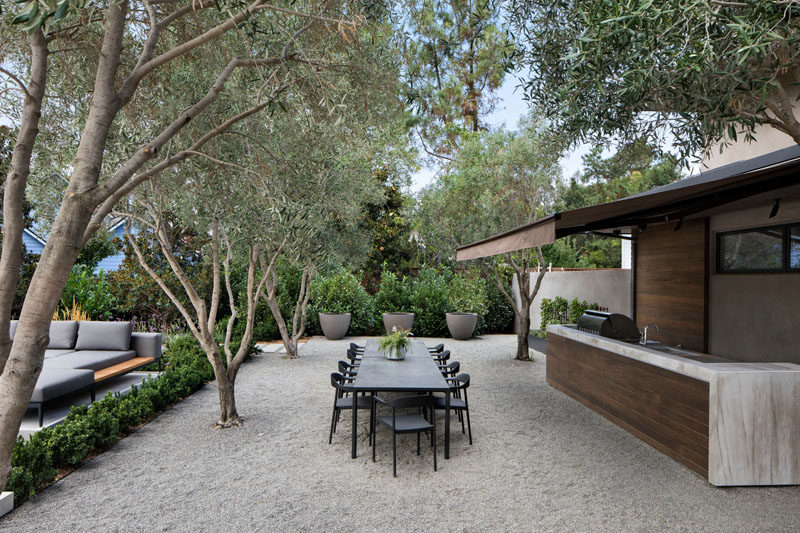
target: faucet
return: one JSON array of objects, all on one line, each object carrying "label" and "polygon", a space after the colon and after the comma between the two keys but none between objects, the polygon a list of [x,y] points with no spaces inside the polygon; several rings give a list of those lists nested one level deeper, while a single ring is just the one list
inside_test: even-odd
[{"label": "faucet", "polygon": [[640,345],[645,346],[647,345],[647,332],[649,327],[655,327],[656,331],[659,332],[661,331],[655,323],[650,323],[645,326],[641,335]]}]

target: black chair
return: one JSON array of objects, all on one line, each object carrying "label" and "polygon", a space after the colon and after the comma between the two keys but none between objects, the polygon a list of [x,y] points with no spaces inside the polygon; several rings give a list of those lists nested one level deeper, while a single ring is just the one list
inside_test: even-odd
[{"label": "black chair", "polygon": [[[393,476],[397,476],[397,434],[417,433],[417,455],[420,455],[420,436],[422,432],[431,431],[433,449],[434,471],[437,471],[436,440],[436,434],[434,400],[433,396],[426,395],[424,396],[413,396],[403,397],[393,400],[385,401],[374,395],[372,433],[373,461],[376,461],[376,444],[377,422],[389,427],[393,433]],[[377,416],[377,408],[378,404],[389,406],[392,410],[392,415]],[[411,414],[398,414],[397,409],[413,409],[417,412]],[[420,412],[420,408],[424,412],[431,411],[433,420],[428,421]]]},{"label": "black chair", "polygon": [[430,354],[441,353],[444,349],[444,344],[439,343],[441,344],[431,347],[427,347],[428,350]]},{"label": "black chair", "polygon": [[354,352],[358,354],[363,354],[364,350],[365,350],[365,346],[361,346],[356,344],[357,343],[350,343],[350,349]]},{"label": "black chair", "polygon": [[[348,378],[354,378],[358,371],[358,366],[340,360],[338,363],[338,367],[339,373]],[[445,376],[448,377],[455,377],[453,376]]]},{"label": "black chair", "polygon": [[446,365],[440,365],[439,367],[442,374],[446,378],[455,378],[458,373],[459,373],[460,369],[460,361],[454,361]]},{"label": "black chair", "polygon": [[356,352],[351,349],[347,349],[346,355],[348,359],[353,365],[358,366],[357,363],[360,363],[361,359]]},{"label": "black chair", "polygon": [[449,350],[445,350],[438,354],[433,354],[433,356],[439,365],[443,365],[446,364],[450,357],[450,352]]},{"label": "black chair", "polygon": [[329,437],[329,444],[332,443],[332,436],[335,432],[340,412],[343,410],[348,410],[353,408],[354,397],[355,403],[357,409],[372,409],[372,401],[370,397],[353,395],[345,398],[345,394],[351,393],[351,378],[347,378],[339,373],[331,373],[331,384],[336,390]]},{"label": "black chair", "polygon": [[[451,392],[453,395],[457,394],[464,397],[451,397],[450,404],[450,409],[459,412],[462,425],[462,433],[464,433],[464,419],[463,414],[466,414],[467,428],[469,432],[469,444],[472,445],[471,425],[470,421],[467,391],[470,381],[470,374],[463,373],[447,380],[451,385]],[[435,409],[444,410],[446,407],[446,397],[434,396]]]}]

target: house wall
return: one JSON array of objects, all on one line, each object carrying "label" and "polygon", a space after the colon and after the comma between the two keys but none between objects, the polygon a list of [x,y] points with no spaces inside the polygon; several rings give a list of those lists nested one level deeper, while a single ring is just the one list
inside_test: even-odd
[{"label": "house wall", "polygon": [[[110,272],[118,270],[120,268],[125,256],[123,252],[118,253],[102,259],[95,271],[102,270],[106,272]],[[111,233],[112,237],[117,237],[123,242],[125,242],[125,233],[123,225],[122,224],[115,226]],[[136,235],[137,231],[135,227],[131,227],[132,234]]]},{"label": "house wall", "polygon": [[800,273],[746,274],[716,274],[716,232],[790,223],[800,221],[800,202],[787,202],[782,205],[776,218],[768,219],[772,204],[711,217],[710,224],[709,254],[712,264],[709,282],[709,351],[714,354],[742,361],[786,361],[800,363]]},{"label": "house wall", "polygon": [[[755,128],[754,136],[756,140],[748,143],[742,136],[735,142],[729,142],[728,146],[723,148],[721,154],[719,147],[713,147],[704,155],[701,165],[701,170],[704,171],[769,153],[796,144],[791,137],[767,125]],[[792,102],[797,101],[800,96],[800,88],[790,95]],[[795,116],[800,118],[800,109],[795,109]]]},{"label": "house wall", "polygon": [[[553,298],[560,296],[570,300],[576,298],[608,308],[612,312],[617,312],[630,316],[631,292],[631,271],[627,269],[599,269],[595,270],[552,271],[545,274],[540,288],[531,306],[531,325],[532,329],[538,329],[541,323],[541,299],[546,298]],[[519,294],[515,283],[513,287],[515,298]]]},{"label": "house wall", "polygon": [[22,238],[23,244],[27,252],[38,255],[42,253],[44,246],[40,241],[31,235],[27,231],[23,231]]},{"label": "house wall", "polygon": [[705,352],[707,344],[706,333],[707,308],[706,287],[707,219],[685,221],[679,231],[674,231],[674,224],[647,227],[645,231],[633,231],[636,242],[635,262],[636,304],[635,320],[640,330],[650,323],[655,323],[662,332],[648,330],[648,338],[672,345],[682,344],[687,349]]}]

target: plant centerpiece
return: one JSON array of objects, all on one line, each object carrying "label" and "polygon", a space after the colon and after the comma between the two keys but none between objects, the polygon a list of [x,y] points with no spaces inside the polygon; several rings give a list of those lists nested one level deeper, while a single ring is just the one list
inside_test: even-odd
[{"label": "plant centerpiece", "polygon": [[410,330],[401,328],[394,327],[391,333],[384,336],[379,339],[379,349],[388,360],[403,360],[410,345],[410,337],[412,334]]},{"label": "plant centerpiece", "polygon": [[468,278],[458,275],[452,278],[448,298],[448,307],[453,311],[445,313],[448,329],[455,340],[467,340],[471,338],[475,329],[479,315],[484,314],[487,309],[487,300],[485,284],[484,280],[476,276]]}]

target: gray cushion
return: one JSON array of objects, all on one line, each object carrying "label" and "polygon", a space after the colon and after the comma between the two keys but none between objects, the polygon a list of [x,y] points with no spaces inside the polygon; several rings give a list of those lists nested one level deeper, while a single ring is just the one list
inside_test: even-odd
[{"label": "gray cushion", "polygon": [[78,322],[74,321],[52,321],[50,327],[49,333],[50,341],[48,347],[50,349],[71,349],[75,348],[76,341],[76,337],[78,330]]},{"label": "gray cushion", "polygon": [[62,356],[70,353],[74,353],[75,351],[71,349],[45,349],[45,359]]},{"label": "gray cushion", "polygon": [[97,371],[126,361],[135,357],[135,352],[131,350],[125,351],[109,351],[81,350],[74,353],[46,359],[44,365],[45,368],[77,369],[86,369]]},{"label": "gray cushion", "polygon": [[152,357],[157,360],[161,358],[162,352],[162,337],[161,333],[145,333],[133,332],[131,339],[131,349],[136,351],[137,356],[144,357]]},{"label": "gray cushion", "polygon": [[10,339],[13,340],[15,335],[15,332],[17,328],[18,322],[17,320],[11,320],[10,323]]},{"label": "gray cushion", "polygon": [[129,350],[131,344],[132,324],[129,322],[103,322],[81,321],[78,333],[78,339],[74,349],[79,350],[109,350],[122,351]]},{"label": "gray cushion", "polygon": [[30,402],[45,402],[89,387],[94,384],[94,373],[90,370],[81,370],[56,368],[52,369],[44,368],[39,377],[31,398]]}]

